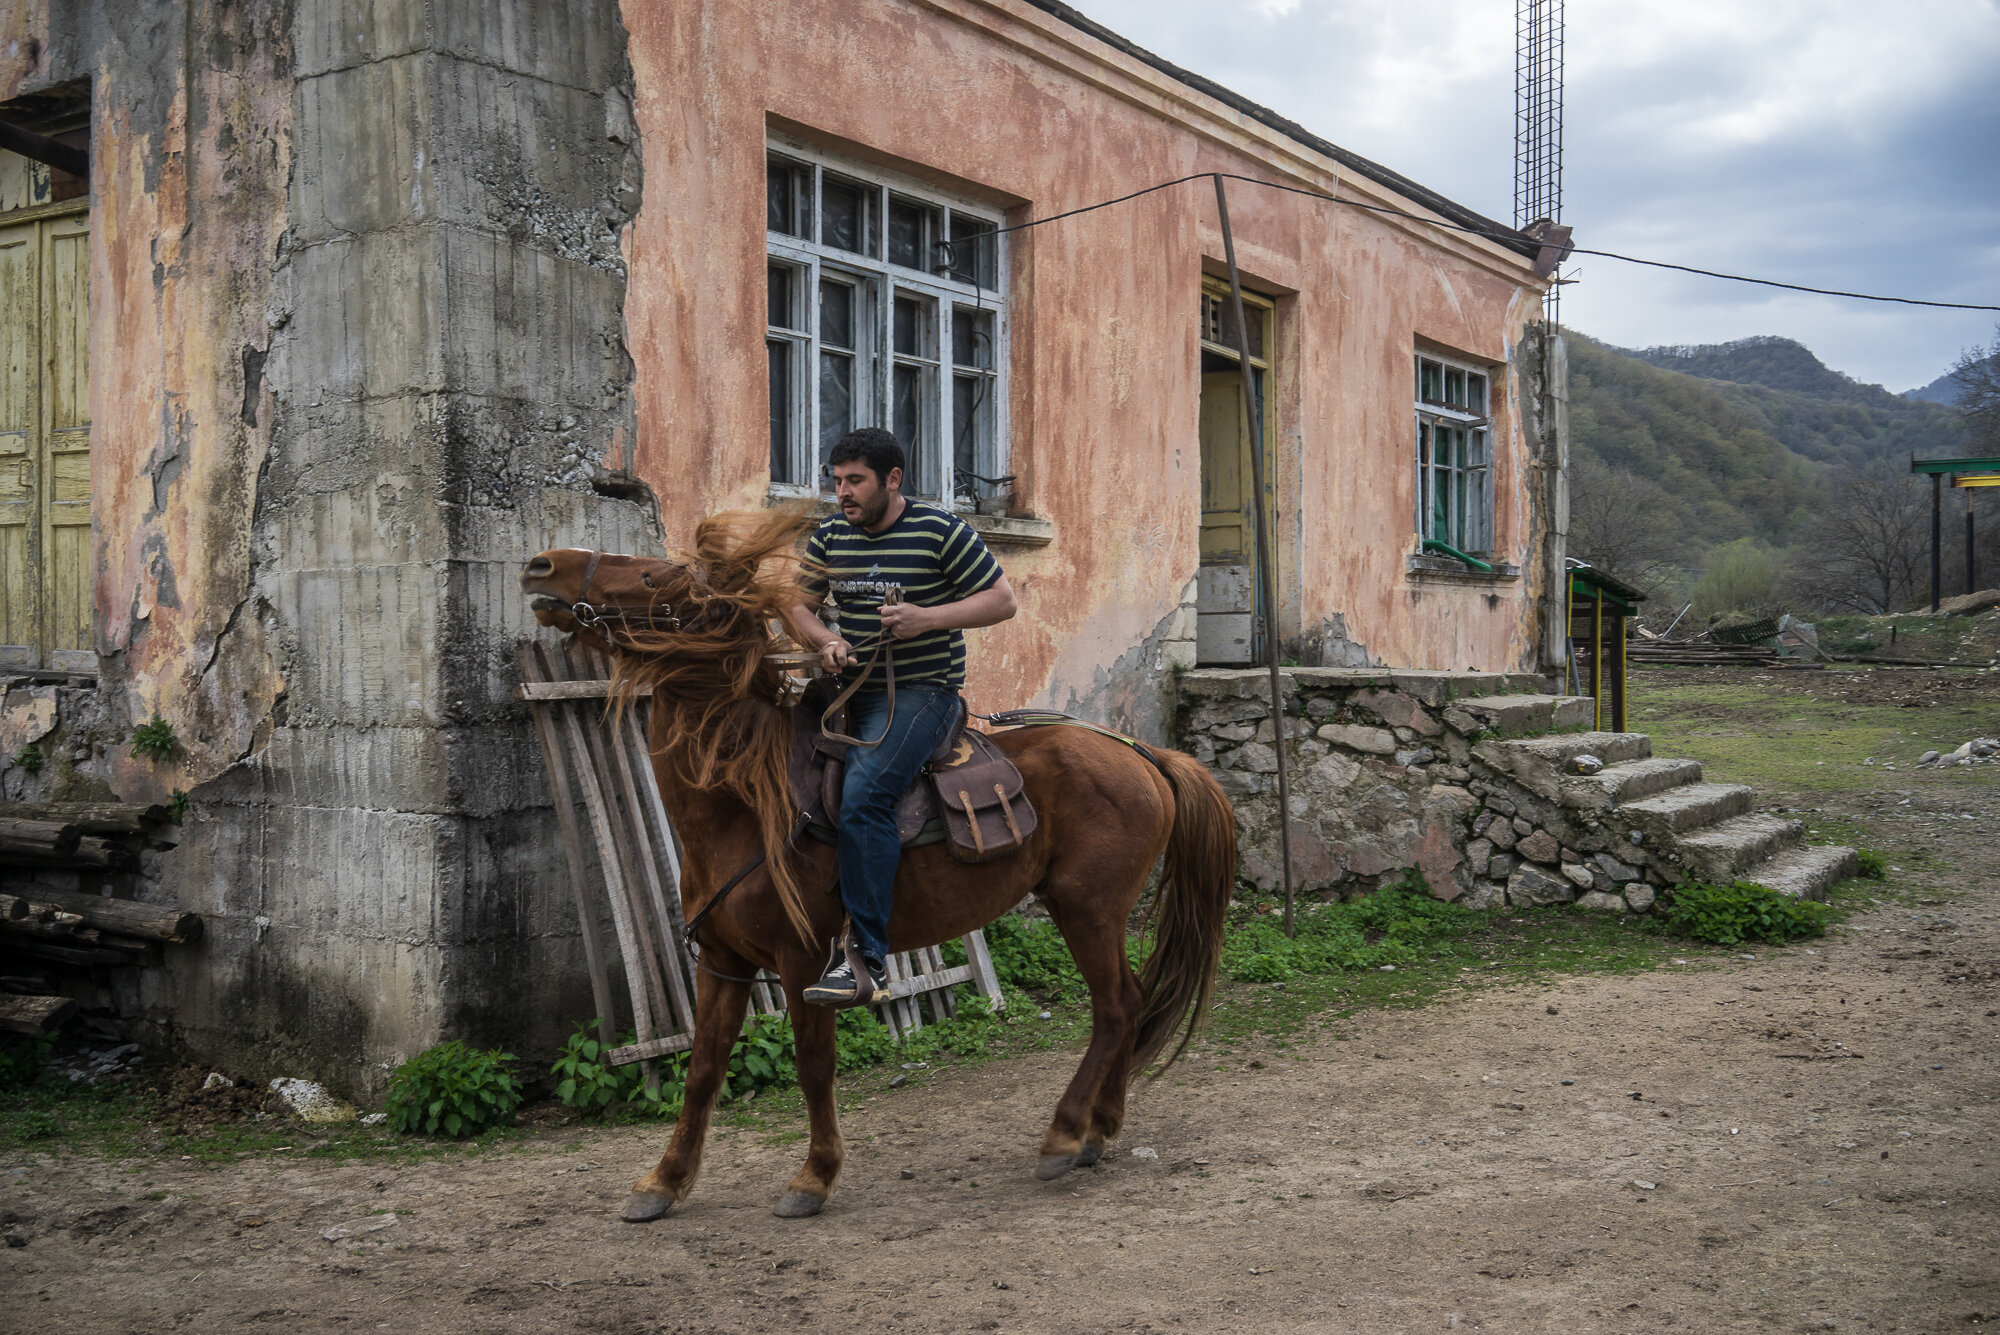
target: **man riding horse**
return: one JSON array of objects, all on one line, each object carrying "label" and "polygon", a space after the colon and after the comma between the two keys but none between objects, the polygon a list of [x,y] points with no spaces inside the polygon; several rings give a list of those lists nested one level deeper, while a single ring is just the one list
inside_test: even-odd
[{"label": "man riding horse", "polygon": [[[808,542],[805,596],[787,614],[794,636],[855,691],[849,703],[849,733],[863,741],[847,753],[838,829],[839,889],[868,978],[860,978],[839,946],[823,978],[803,991],[805,1001],[840,1007],[886,1001],[886,961],[893,887],[901,855],[895,812],[897,801],[960,719],[966,657],[964,630],[995,625],[1016,615],[1016,598],[997,562],[966,520],[948,510],[902,496],[906,455],[892,434],[877,427],[851,431],[836,444],[828,459],[841,512],[819,523]],[[816,612],[830,592],[837,615],[830,629]],[[886,646],[867,669],[861,665],[866,646]]]}]

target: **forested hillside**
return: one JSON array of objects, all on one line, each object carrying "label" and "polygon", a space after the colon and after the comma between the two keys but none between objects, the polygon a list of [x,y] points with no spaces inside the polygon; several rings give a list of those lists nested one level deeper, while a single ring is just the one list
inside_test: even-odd
[{"label": "forested hillside", "polygon": [[[1623,351],[1571,331],[1572,553],[1675,598],[1686,593],[1702,604],[1701,581],[1746,576],[1768,596],[1798,608],[1891,606],[1910,599],[1928,561],[1928,490],[1909,478],[1907,458],[1968,454],[1971,441],[1959,410],[1942,403],[1891,394],[1833,371],[1802,346],[1787,339],[1759,338],[1723,345]],[[1962,551],[1962,524],[1947,526],[1947,546]],[[1749,596],[1710,591],[1713,598],[1734,604]],[[1980,524],[1981,547],[1994,540],[1990,524]]]},{"label": "forested hillside", "polygon": [[1861,384],[1824,366],[1809,350],[1790,340],[1763,337],[1725,345],[1626,352],[1571,333],[1573,448],[1582,456],[1660,483],[1681,508],[1692,555],[1712,544],[1750,536],[1779,546],[1791,540],[1824,496],[1830,470],[1859,470],[1876,461],[1957,454],[1964,443],[1964,430],[1952,408]]}]

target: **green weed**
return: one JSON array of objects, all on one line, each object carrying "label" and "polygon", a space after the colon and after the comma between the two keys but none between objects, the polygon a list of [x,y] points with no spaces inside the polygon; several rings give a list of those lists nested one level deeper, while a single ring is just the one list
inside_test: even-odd
[{"label": "green weed", "polygon": [[158,762],[168,760],[181,745],[171,724],[156,714],[151,720],[136,726],[130,740],[129,751],[131,757]]},{"label": "green weed", "polygon": [[434,1046],[399,1066],[391,1077],[388,1104],[390,1125],[400,1133],[458,1138],[476,1135],[490,1127],[508,1123],[522,1100],[521,1085],[511,1072],[513,1054],[467,1048],[456,1040]]},{"label": "green weed", "polygon": [[1831,913],[1826,905],[1784,894],[1753,883],[1738,881],[1726,886],[1688,880],[1661,900],[1660,917],[1670,931],[1712,944],[1730,946],[1749,940],[1777,944],[1823,934]]}]

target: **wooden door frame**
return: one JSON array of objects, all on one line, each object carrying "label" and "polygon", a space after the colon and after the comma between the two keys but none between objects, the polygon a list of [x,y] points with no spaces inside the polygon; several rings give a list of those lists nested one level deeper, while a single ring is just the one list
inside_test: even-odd
[{"label": "wooden door frame", "polygon": [[[86,195],[0,213],[0,228],[35,227],[35,273],[37,324],[32,341],[35,372],[32,409],[28,415],[32,436],[28,452],[35,480],[34,514],[29,523],[29,557],[35,581],[28,591],[32,642],[26,646],[34,662],[10,665],[5,670],[94,676],[95,664],[85,670],[51,665],[57,652],[88,652],[94,657],[94,649],[57,651],[52,645],[54,534],[53,397],[48,385],[53,372],[53,344],[44,327],[50,306],[51,267],[48,262],[49,225],[81,218],[88,238],[91,198]],[[85,319],[87,345],[90,315],[86,306]]]},{"label": "wooden door frame", "polygon": [[[1264,462],[1263,520],[1268,523],[1275,588],[1266,588],[1255,555],[1254,536],[1245,554],[1245,563],[1250,567],[1253,596],[1251,662],[1263,661],[1265,635],[1281,635],[1279,593],[1284,587],[1287,566],[1278,537],[1277,403],[1280,391],[1277,363],[1277,297],[1244,287],[1242,295],[1247,315],[1261,326],[1260,353],[1249,356],[1250,366],[1259,374],[1262,429],[1254,439],[1261,439]],[[1213,353],[1227,359],[1234,367],[1238,355],[1234,346],[1208,338],[1205,311],[1208,298],[1220,300],[1226,314],[1231,293],[1225,279],[1204,272],[1200,283],[1201,313],[1198,317],[1198,353]],[[1254,483],[1247,477],[1243,479],[1244,492],[1254,497]],[[1240,440],[1246,462],[1253,441]],[[1248,404],[1240,421],[1247,428]],[[1199,395],[1201,375],[1198,370],[1197,381]],[[1202,459],[1198,441],[1197,460]]]}]

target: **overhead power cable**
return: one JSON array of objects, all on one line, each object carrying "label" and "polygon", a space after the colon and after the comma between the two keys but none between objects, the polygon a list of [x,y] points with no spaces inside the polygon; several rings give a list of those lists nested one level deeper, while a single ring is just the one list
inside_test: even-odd
[{"label": "overhead power cable", "polygon": [[[1535,240],[1523,233],[1476,227],[1382,205],[1374,205],[1304,188],[1232,173],[1200,172],[1166,181],[1110,199],[995,230],[991,236],[1028,230],[1120,204],[1182,184],[1220,177],[1506,243],[1518,244],[1523,240]],[[1949,302],[1839,290],[1730,273],[1671,262],[1642,258],[1594,248],[1575,247],[1567,249],[1566,255],[1585,255],[1736,282],[1841,298],[1945,309],[2000,312],[2000,305]]]}]

